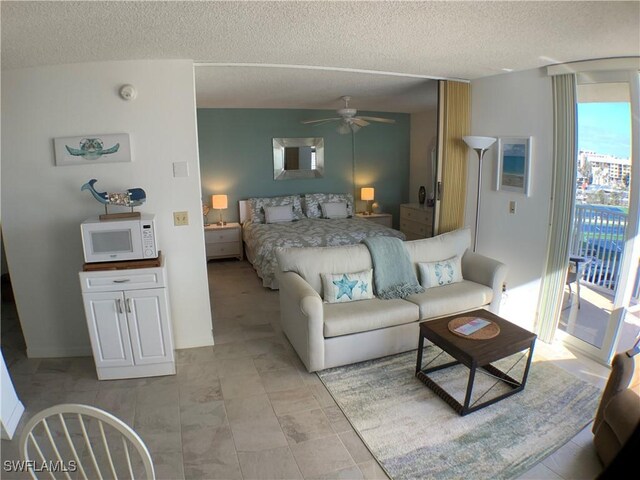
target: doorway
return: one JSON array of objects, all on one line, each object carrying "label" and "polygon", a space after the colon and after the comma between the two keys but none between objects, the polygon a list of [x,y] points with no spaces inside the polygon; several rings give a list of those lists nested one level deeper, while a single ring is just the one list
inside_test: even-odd
[{"label": "doorway", "polygon": [[573,223],[571,227],[569,250],[570,257],[558,334],[562,341],[605,363],[617,352],[629,349],[640,334],[640,313],[639,290],[640,266],[638,260],[638,195],[637,191],[638,149],[637,141],[638,117],[637,76],[626,72],[600,72],[577,75],[577,135],[576,182]]}]

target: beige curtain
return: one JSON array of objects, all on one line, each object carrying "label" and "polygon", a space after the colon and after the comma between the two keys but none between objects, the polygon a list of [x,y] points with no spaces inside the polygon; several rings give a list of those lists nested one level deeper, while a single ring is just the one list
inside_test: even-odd
[{"label": "beige curtain", "polygon": [[550,221],[550,227],[547,259],[541,286],[536,323],[536,330],[540,339],[550,343],[554,337],[560,315],[563,291],[567,273],[569,253],[569,244],[573,214],[573,208],[575,195],[576,161],[576,78],[574,74],[552,76],[554,116],[554,161]]},{"label": "beige curtain", "polygon": [[438,233],[445,233],[463,227],[464,225],[466,194],[468,150],[461,137],[469,134],[470,128],[470,84],[451,81],[441,81],[439,93],[439,120],[441,151],[440,161],[442,166],[442,183],[441,200],[439,210],[439,222]]}]

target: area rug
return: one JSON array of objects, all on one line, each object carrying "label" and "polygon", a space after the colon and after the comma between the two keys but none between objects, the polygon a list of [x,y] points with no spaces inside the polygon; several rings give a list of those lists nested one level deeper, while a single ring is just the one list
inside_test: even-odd
[{"label": "area rug", "polygon": [[[518,477],[572,438],[593,419],[601,391],[595,387],[571,375],[547,361],[533,359],[525,390],[492,405],[462,417],[415,377],[416,351],[322,371],[318,375],[368,448],[392,479],[505,479]],[[430,374],[432,378],[462,403],[469,369],[459,365]],[[484,401],[503,392],[503,384],[488,376],[477,373],[473,399]],[[517,355],[493,364],[506,371],[515,364],[508,374],[520,380],[527,358]],[[434,365],[453,360],[436,347],[425,347],[423,365],[434,359]]]}]

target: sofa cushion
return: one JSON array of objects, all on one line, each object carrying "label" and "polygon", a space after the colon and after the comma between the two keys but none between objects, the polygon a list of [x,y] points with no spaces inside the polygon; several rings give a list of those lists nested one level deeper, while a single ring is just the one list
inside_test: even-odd
[{"label": "sofa cushion", "polygon": [[284,272],[290,271],[298,274],[318,293],[323,297],[323,291],[321,277],[321,273],[339,273],[364,271],[372,268],[372,264],[368,249],[364,244],[324,247],[308,247],[304,248],[288,247],[276,247],[276,255],[279,267]]},{"label": "sofa cushion", "polygon": [[373,299],[343,303],[323,304],[324,312],[324,337],[327,338],[367,331],[418,321],[419,310],[417,305],[400,299],[384,300],[375,298]]},{"label": "sofa cushion", "polygon": [[452,315],[457,313],[479,308],[491,302],[493,295],[493,290],[486,286],[466,280],[461,282],[427,289],[424,293],[409,295],[405,300],[419,306],[420,320],[448,315]]},{"label": "sofa cushion", "polygon": [[427,262],[433,262],[448,259],[455,256],[462,257],[471,244],[471,235],[469,227],[445,233],[434,237],[404,242],[411,260],[415,266],[417,275],[419,274],[418,269],[418,263]]},{"label": "sofa cushion", "polygon": [[459,282],[463,280],[460,256],[455,256],[445,260],[440,260],[433,262],[422,262],[418,263],[420,275],[420,283],[425,289]]},{"label": "sofa cushion", "polygon": [[369,299],[373,298],[372,269],[364,271],[352,273],[330,274],[321,274],[323,289],[323,298],[325,302],[332,303],[339,303]]}]

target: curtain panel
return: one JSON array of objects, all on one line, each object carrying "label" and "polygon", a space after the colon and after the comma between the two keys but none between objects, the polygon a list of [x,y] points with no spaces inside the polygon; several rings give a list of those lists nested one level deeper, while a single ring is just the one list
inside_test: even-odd
[{"label": "curtain panel", "polygon": [[576,170],[576,124],[577,112],[576,89],[576,74],[565,74],[552,76],[554,119],[554,144],[552,192],[547,259],[542,279],[536,319],[536,332],[541,340],[549,343],[553,340],[559,320],[562,302],[562,296],[568,269],[570,232],[573,220]]}]

